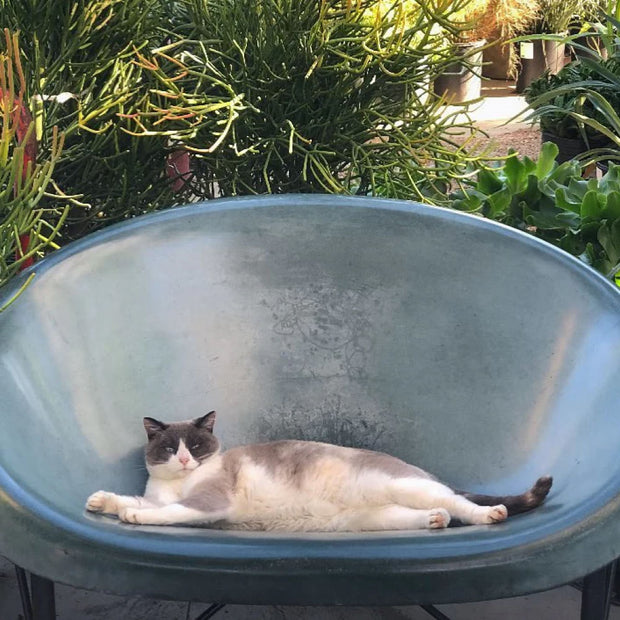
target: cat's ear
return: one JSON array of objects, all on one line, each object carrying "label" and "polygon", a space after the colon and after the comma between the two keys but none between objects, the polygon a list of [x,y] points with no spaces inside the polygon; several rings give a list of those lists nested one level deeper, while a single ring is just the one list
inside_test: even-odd
[{"label": "cat's ear", "polygon": [[207,430],[208,432],[213,433],[213,430],[216,417],[216,411],[210,411],[210,412],[201,417],[197,418],[193,420],[193,424],[198,428],[202,428]]},{"label": "cat's ear", "polygon": [[149,440],[153,439],[156,435],[162,432],[167,429],[169,425],[150,417],[144,417],[143,422],[147,435]]}]

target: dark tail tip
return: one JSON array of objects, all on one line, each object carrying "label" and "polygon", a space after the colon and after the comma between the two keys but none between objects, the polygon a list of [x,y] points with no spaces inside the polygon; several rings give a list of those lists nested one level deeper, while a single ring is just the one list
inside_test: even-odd
[{"label": "dark tail tip", "polygon": [[519,496],[511,498],[510,506],[507,505],[509,515],[519,514],[536,508],[542,504],[547,496],[553,484],[553,478],[550,476],[543,476],[538,479],[530,490]]},{"label": "dark tail tip", "polygon": [[548,494],[553,484],[553,478],[550,476],[543,476],[538,479],[530,491],[526,495],[530,496],[529,500],[532,504],[533,507],[540,505],[544,500]]},{"label": "dark tail tip", "polygon": [[547,496],[552,486],[553,480],[552,476],[543,476],[538,479],[530,490],[519,495],[509,496],[493,496],[465,493],[460,493],[473,502],[479,505],[490,506],[497,504],[502,504],[506,506],[509,516],[529,511],[541,505]]}]

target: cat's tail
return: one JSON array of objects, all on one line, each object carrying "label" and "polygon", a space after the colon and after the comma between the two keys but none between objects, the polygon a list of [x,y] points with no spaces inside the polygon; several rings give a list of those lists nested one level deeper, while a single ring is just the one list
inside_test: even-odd
[{"label": "cat's tail", "polygon": [[552,486],[553,478],[550,476],[544,476],[539,478],[530,490],[520,495],[506,496],[495,496],[456,491],[457,494],[462,495],[471,502],[483,506],[493,506],[499,504],[506,506],[509,516],[525,512],[533,509],[542,504]]}]

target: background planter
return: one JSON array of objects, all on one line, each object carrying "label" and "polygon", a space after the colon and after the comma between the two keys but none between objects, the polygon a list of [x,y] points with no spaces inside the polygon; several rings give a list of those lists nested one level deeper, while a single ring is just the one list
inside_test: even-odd
[{"label": "background planter", "polygon": [[516,60],[516,52],[514,46],[510,44],[497,44],[484,49],[483,52],[483,59],[482,76],[492,79],[500,79],[507,80],[513,77],[512,73]]},{"label": "background planter", "polygon": [[575,59],[586,58],[595,58],[593,59],[601,58],[605,59],[609,56],[600,37],[590,34],[584,34],[574,39],[574,42],[580,45],[588,48],[593,51],[589,54],[585,50],[572,46],[571,49],[572,54]]},{"label": "background planter", "polygon": [[565,44],[562,42],[547,40],[534,40],[536,41],[522,42],[518,44],[520,62],[521,64],[517,81],[516,88],[518,93],[522,93],[530,83],[548,70],[553,74],[558,73],[564,65]]},{"label": "background planter", "polygon": [[590,150],[596,148],[602,148],[609,145],[610,141],[604,136],[589,138],[589,145],[580,137],[571,138],[558,136],[548,131],[543,130],[541,136],[541,143],[552,142],[558,146],[559,152],[556,159],[558,163],[562,163],[578,157]]},{"label": "background planter", "polygon": [[481,76],[483,57],[482,47],[486,44],[485,40],[457,45],[457,54],[467,58],[468,65],[458,61],[447,67],[445,72],[435,78],[433,90],[437,96],[445,96],[447,103],[460,103],[480,98],[481,91]]},{"label": "background planter", "polygon": [[543,131],[541,135],[541,143],[552,142],[558,146],[559,152],[556,160],[560,163],[568,161],[577,157],[589,149],[581,138],[573,138],[561,137],[549,132]]}]

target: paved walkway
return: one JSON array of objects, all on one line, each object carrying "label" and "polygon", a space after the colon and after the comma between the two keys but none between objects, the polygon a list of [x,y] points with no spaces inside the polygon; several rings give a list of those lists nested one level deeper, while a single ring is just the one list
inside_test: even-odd
[{"label": "paved walkway", "polygon": [[[484,80],[481,93],[483,98],[480,102],[470,105],[469,116],[482,130],[503,129],[507,131],[514,131],[515,129],[529,127],[525,120],[526,115],[521,115],[528,107],[523,96],[516,94],[513,81],[493,80]],[[446,113],[452,117],[456,114],[457,122],[461,117],[457,115],[463,106],[445,106]],[[518,119],[507,125],[505,124],[518,115],[520,115]],[[463,122],[467,118],[463,116]]]}]

